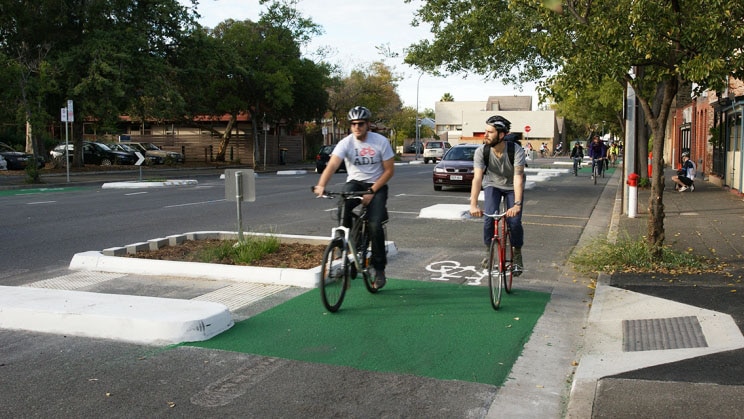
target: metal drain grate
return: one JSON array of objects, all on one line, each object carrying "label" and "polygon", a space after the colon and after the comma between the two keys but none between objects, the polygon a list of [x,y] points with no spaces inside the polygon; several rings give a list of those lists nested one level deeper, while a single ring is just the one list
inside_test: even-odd
[{"label": "metal drain grate", "polygon": [[628,320],[622,321],[623,333],[623,352],[654,350],[660,350],[707,347],[708,345],[697,317],[692,316],[680,317],[654,319]]}]

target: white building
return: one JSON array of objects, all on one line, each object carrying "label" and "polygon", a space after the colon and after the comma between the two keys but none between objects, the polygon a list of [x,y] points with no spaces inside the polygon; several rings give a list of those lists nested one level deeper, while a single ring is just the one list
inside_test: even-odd
[{"label": "white building", "polygon": [[484,136],[485,122],[488,118],[494,115],[501,115],[511,122],[511,132],[521,133],[523,138],[522,145],[526,147],[528,142],[532,144],[534,150],[538,150],[541,143],[545,141],[551,151],[560,138],[559,123],[553,110],[532,111],[532,96],[490,96],[487,101],[435,102],[436,125],[435,132],[442,139],[448,141],[453,145],[463,142],[472,142],[481,143]]}]

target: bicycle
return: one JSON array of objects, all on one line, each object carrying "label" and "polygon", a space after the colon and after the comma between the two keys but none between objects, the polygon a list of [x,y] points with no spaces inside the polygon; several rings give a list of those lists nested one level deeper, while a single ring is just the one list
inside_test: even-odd
[{"label": "bicycle", "polygon": [[489,293],[492,307],[496,310],[499,310],[503,290],[511,294],[513,278],[512,264],[513,258],[513,247],[511,242],[510,233],[506,220],[506,210],[500,214],[485,214],[483,215],[494,220],[494,234],[489,249],[487,265],[489,288]]},{"label": "bicycle", "polygon": [[597,180],[600,175],[604,178],[605,170],[600,170],[600,164],[604,165],[604,159],[592,159],[592,178],[595,185],[597,184]]},{"label": "bicycle", "polygon": [[581,162],[582,158],[580,157],[573,157],[573,172],[576,177],[578,174],[578,170],[579,170],[581,166]]},{"label": "bicycle", "polygon": [[320,285],[322,302],[328,311],[337,312],[343,301],[346,291],[350,286],[350,280],[356,278],[360,271],[367,289],[370,293],[376,293],[377,289],[374,285],[375,280],[374,275],[370,271],[370,258],[367,207],[363,206],[356,212],[352,210],[352,228],[343,227],[344,214],[346,210],[345,200],[362,200],[362,196],[371,192],[365,191],[339,192],[325,191],[322,197],[328,199],[339,198],[337,215],[338,226],[332,229],[331,240],[324,252],[320,275]]}]

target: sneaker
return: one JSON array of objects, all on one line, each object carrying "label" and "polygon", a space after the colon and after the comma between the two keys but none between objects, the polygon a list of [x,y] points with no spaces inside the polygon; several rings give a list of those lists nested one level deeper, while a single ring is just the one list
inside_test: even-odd
[{"label": "sneaker", "polygon": [[376,271],[375,275],[375,279],[374,286],[375,284],[375,289],[379,290],[383,288],[386,284],[386,277],[384,271]]},{"label": "sneaker", "polygon": [[487,256],[482,259],[481,264],[482,269],[488,269],[488,265],[489,257]]},{"label": "sneaker", "polygon": [[679,190],[679,192],[683,192],[688,190],[689,188],[686,186],[682,186]]},{"label": "sneaker", "polygon": [[523,271],[523,261],[522,257],[521,248],[514,248],[513,251],[512,272],[513,276],[517,277],[521,275]]},{"label": "sneaker", "polygon": [[692,193],[695,189],[695,187],[693,183],[692,185],[690,185],[689,189]]}]

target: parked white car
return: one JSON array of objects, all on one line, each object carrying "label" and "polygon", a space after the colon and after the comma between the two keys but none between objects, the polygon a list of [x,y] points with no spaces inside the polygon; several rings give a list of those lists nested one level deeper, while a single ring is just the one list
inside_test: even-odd
[{"label": "parked white car", "polygon": [[437,161],[441,160],[445,153],[452,147],[449,142],[443,141],[430,141],[425,144],[423,155],[423,160],[425,164],[432,160],[433,163],[437,163]]}]

